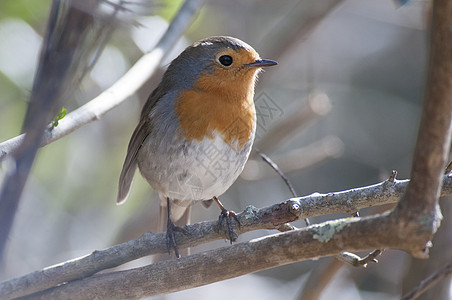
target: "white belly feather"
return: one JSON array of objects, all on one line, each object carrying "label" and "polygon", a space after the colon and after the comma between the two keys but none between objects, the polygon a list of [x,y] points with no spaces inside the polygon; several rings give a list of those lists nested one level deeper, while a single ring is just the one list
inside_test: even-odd
[{"label": "white belly feather", "polygon": [[[254,137],[254,132],[251,140],[238,150],[236,145],[231,146],[223,141],[222,135],[215,131],[213,140],[206,138],[200,141],[183,142],[175,137],[172,148],[163,147],[154,141],[146,141],[138,155],[138,162],[140,170],[151,185],[160,195],[164,199],[168,197],[173,200],[187,201],[204,200],[209,200],[224,193],[233,183],[241,173],[249,155]],[[151,157],[143,157],[144,153],[152,153]]]}]

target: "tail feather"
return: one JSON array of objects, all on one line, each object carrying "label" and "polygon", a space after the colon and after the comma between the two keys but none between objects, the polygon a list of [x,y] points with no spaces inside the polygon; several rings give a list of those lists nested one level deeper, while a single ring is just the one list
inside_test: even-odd
[{"label": "tail feather", "polygon": [[134,174],[137,168],[137,156],[140,149],[143,143],[149,134],[149,130],[147,130],[147,124],[146,120],[139,122],[133,133],[130,141],[128,147],[126,156],[120,176],[119,183],[117,202],[118,205],[124,203],[127,199],[130,189]]},{"label": "tail feather", "polygon": [[117,201],[117,205],[119,205],[125,202],[126,201],[130,191],[131,185],[135,171],[137,167],[137,166],[136,162],[126,166],[124,166],[120,175],[118,192]]}]

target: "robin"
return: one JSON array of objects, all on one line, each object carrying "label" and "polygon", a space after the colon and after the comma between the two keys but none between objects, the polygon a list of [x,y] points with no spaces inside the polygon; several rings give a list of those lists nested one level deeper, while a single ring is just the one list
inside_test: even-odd
[{"label": "robin", "polygon": [[173,248],[177,257],[180,257],[174,233],[179,229],[173,222],[184,218],[183,223],[188,224],[191,204],[196,201],[202,201],[207,206],[214,200],[220,208],[219,227],[226,218],[231,244],[235,237],[232,224],[234,219],[238,222],[235,212],[226,210],[217,197],[224,193],[234,182],[242,171],[250,153],[255,136],[256,124],[256,113],[253,100],[255,83],[261,67],[277,65],[275,61],[262,59],[252,47],[237,38],[225,36],[213,36],[199,41],[188,47],[170,64],[157,88],[150,95],[142,110],[140,120],[131,137],[119,181],[117,204],[121,204],[127,199],[137,165],[142,175],[160,196],[160,219],[167,220],[166,229],[168,252]]}]

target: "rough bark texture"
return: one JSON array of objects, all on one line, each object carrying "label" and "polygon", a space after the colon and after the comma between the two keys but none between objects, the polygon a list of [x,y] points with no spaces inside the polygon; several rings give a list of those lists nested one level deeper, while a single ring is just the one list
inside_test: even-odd
[{"label": "rough bark texture", "polygon": [[[441,214],[439,210],[438,200],[442,184],[441,177],[444,172],[451,142],[452,122],[452,29],[452,2],[447,0],[435,0],[433,6],[431,30],[430,59],[426,93],[411,172],[411,180],[404,196],[399,203],[393,214],[399,225],[398,236],[405,235],[411,245],[408,250],[416,257],[427,257],[429,244],[441,221]],[[425,247],[417,247],[423,243]],[[415,239],[419,243],[412,243]]]},{"label": "rough bark texture", "polygon": [[[400,198],[408,184],[408,180],[392,180],[366,187],[357,188],[346,191],[323,194],[318,193],[308,196],[290,199],[282,203],[259,209],[250,206],[238,215],[241,225],[240,229],[236,228],[238,234],[259,229],[275,229],[288,222],[325,214],[353,211],[366,207],[394,203]],[[11,299],[47,289],[62,283],[85,278],[103,270],[118,266],[132,260],[148,255],[167,252],[165,233],[155,234],[148,232],[139,238],[102,250],[96,251],[86,256],[69,261],[7,281],[0,283],[0,298]],[[226,232],[217,232],[217,221],[207,221],[184,227],[187,234],[177,233],[178,246],[182,249],[226,237]],[[333,221],[322,225],[318,224],[311,227],[317,239],[326,240],[336,233],[337,228],[343,225],[342,221]],[[371,232],[365,233],[366,227],[362,227],[364,240],[356,236],[364,245],[359,244],[360,249],[370,249],[374,246],[365,244],[379,236],[384,239],[383,228],[371,228]],[[442,195],[452,195],[452,175],[445,175]],[[356,222],[360,218],[353,218],[346,222]],[[353,250],[342,244],[342,250]],[[314,255],[303,259],[320,256],[320,253]],[[374,231],[378,232],[377,236],[372,235]],[[238,259],[238,263],[243,263]]]}]

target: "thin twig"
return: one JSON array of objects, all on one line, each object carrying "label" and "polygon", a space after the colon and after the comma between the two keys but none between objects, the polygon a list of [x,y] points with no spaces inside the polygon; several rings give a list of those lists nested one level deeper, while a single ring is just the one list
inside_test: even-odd
[{"label": "thin twig", "polygon": [[447,166],[445,172],[445,174],[447,174],[451,172],[452,170],[452,160]]},{"label": "thin twig", "polygon": [[274,170],[274,171],[278,173],[278,174],[283,180],[289,189],[293,197],[297,197],[297,195],[292,185],[287,177],[279,168],[277,164],[272,161],[268,156],[256,148],[255,150],[267,164],[271,166]]},{"label": "thin twig", "polygon": [[406,294],[402,297],[402,300],[411,300],[415,299],[425,292],[426,291],[431,288],[435,285],[441,280],[451,275],[452,273],[452,263],[450,263],[444,267],[428,277],[420,282],[413,290]]},{"label": "thin twig", "polygon": [[[292,149],[286,152],[279,154],[272,155],[272,160],[277,164],[280,169],[284,169],[286,174],[290,172],[300,171],[339,156],[343,153],[344,145],[342,141],[337,136],[326,136],[306,146]],[[267,165],[256,158],[250,158],[247,163],[244,170],[240,176],[242,179],[250,181],[258,181],[274,175],[273,170],[268,170]]]},{"label": "thin twig", "polygon": [[[377,263],[378,262],[375,258],[381,254],[383,251],[378,249],[373,251],[364,258],[359,257],[358,255],[347,252],[343,252],[336,257],[343,262],[350,264],[354,266],[360,266],[367,267],[367,263],[370,261]],[[272,161],[269,157],[257,149],[254,150],[260,155],[262,159],[276,171],[286,184],[294,197],[297,197],[296,193],[290,181],[280,169],[276,163]],[[388,180],[388,182],[394,182],[397,172],[394,170]],[[287,231],[290,226],[281,226],[281,231]],[[309,219],[305,218],[304,220],[307,226],[311,226]],[[354,218],[355,217],[359,217],[359,212],[357,211],[352,214]]]},{"label": "thin twig", "polygon": [[397,171],[395,170],[394,169],[391,173],[390,177],[388,179],[389,182],[394,182],[394,179],[395,181],[397,175]]},{"label": "thin twig", "polygon": [[336,255],[336,258],[343,262],[347,263],[353,266],[358,266],[366,268],[368,263],[371,262],[378,263],[377,257],[384,251],[377,249],[371,252],[366,256],[362,258],[359,256],[355,254],[348,252],[343,252],[338,255]]},{"label": "thin twig", "polygon": [[[272,161],[269,157],[260,151],[256,148],[255,150],[267,164],[271,166],[278,174],[283,180],[286,184],[292,194],[293,197],[297,197],[297,195],[292,185],[289,180],[285,175],[280,169],[277,164]],[[304,220],[307,226],[311,225],[309,219],[305,218]],[[286,227],[282,227],[285,228],[282,230],[284,230],[288,229]]]}]

